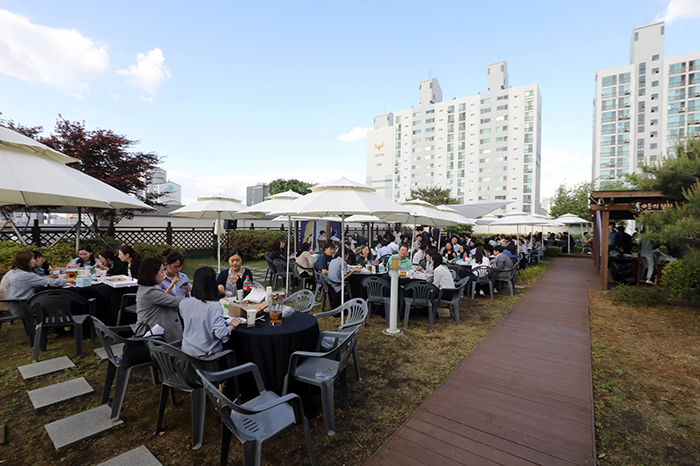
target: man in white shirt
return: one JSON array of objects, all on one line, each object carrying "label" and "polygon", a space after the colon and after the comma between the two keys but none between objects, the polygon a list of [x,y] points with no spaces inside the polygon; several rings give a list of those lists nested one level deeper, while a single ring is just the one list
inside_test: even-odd
[{"label": "man in white shirt", "polygon": [[378,249],[377,254],[377,259],[381,259],[382,257],[386,255],[390,255],[394,254],[394,252],[393,248],[389,246],[389,243],[385,240],[383,240],[381,244],[382,244],[382,247]]},{"label": "man in white shirt", "polygon": [[459,254],[462,252],[462,248],[460,244],[459,246],[458,239],[456,236],[454,238],[453,236],[451,240],[455,253]]}]

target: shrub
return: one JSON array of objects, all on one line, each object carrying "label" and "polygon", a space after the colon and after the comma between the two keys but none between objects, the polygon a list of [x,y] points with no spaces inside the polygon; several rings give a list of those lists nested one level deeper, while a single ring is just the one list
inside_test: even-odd
[{"label": "shrub", "polygon": [[164,259],[162,252],[169,248],[184,255],[184,249],[176,247],[165,244],[155,244],[135,243],[133,246],[136,252],[140,254],[144,258],[153,258]]},{"label": "shrub", "polygon": [[235,247],[240,249],[246,260],[258,260],[263,259],[266,252],[270,251],[273,243],[277,239],[286,239],[288,233],[284,231],[258,230],[251,230],[247,231],[231,231],[226,242],[227,251]]},{"label": "shrub", "polygon": [[545,250],[545,256],[548,257],[557,257],[561,256],[562,252],[562,248],[558,247],[551,246],[547,246]]},{"label": "shrub", "polygon": [[610,291],[611,302],[616,305],[621,304],[625,304],[633,306],[637,306],[650,307],[658,305],[667,301],[666,297],[658,287],[637,287],[621,284]]},{"label": "shrub", "polygon": [[671,297],[696,301],[700,300],[700,262],[696,260],[685,260],[679,259],[666,265],[663,270],[662,283],[668,290]]}]

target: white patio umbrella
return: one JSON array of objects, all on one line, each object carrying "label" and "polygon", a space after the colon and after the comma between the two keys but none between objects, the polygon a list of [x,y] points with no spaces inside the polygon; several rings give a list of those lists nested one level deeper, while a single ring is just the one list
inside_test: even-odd
[{"label": "white patio umbrella", "polygon": [[[311,187],[312,192],[287,204],[281,208],[271,212],[270,215],[322,217],[337,215],[341,217],[341,261],[344,260],[345,246],[344,238],[345,234],[345,219],[351,215],[366,214],[371,215],[391,221],[406,221],[409,215],[408,209],[376,193],[375,189],[363,184],[343,178]],[[344,302],[344,273],[341,273],[341,302]],[[340,321],[344,321],[344,311]]]},{"label": "white patio umbrella", "polygon": [[[588,224],[589,222],[573,214],[564,214],[557,218],[556,221],[564,225],[577,224],[581,225],[581,233],[583,236],[583,224]],[[569,244],[569,253],[571,253],[570,244],[570,235],[567,235]]]},{"label": "white patio umbrella", "polygon": [[[292,201],[303,196],[291,190],[285,192],[276,194],[271,196],[265,201],[255,204],[242,210],[235,214],[235,218],[246,219],[258,219],[268,215],[272,211],[280,208]],[[286,286],[286,291],[285,296],[289,296],[289,281],[288,277],[289,271],[291,234],[292,218],[289,216],[281,220],[288,220],[287,238],[286,245],[287,250],[286,259],[286,267],[287,279],[285,280]]]},{"label": "white patio umbrella", "polygon": [[400,204],[409,209],[410,213],[409,218],[406,223],[414,223],[413,236],[411,246],[414,243],[416,234],[416,225],[444,226],[454,226],[458,225],[456,214],[454,211],[451,213],[445,210],[440,210],[435,206],[423,200],[416,199],[403,202]]},{"label": "white patio umbrella", "polygon": [[[78,207],[79,219],[83,207],[111,209],[138,209],[151,210],[150,206],[103,182],[67,165],[79,160],[64,155],[14,131],[0,126],[0,165],[2,172],[0,179],[0,205],[49,206],[63,206]],[[76,225],[77,230],[76,244],[80,236],[80,220]]]},{"label": "white patio umbrella", "polygon": [[[443,216],[446,216],[447,219],[451,221],[456,225],[475,225],[476,221],[468,218],[461,214],[450,206],[446,205],[441,205],[436,208],[441,211]],[[438,251],[440,247],[441,236],[438,239]]]},{"label": "white patio umbrella", "polygon": [[215,232],[217,239],[217,272],[220,272],[220,235],[222,230],[221,219],[235,219],[234,214],[237,212],[246,208],[239,200],[222,194],[215,195],[217,196],[202,197],[198,197],[194,203],[185,206],[171,212],[171,216],[201,219],[216,219]]},{"label": "white patio umbrella", "polygon": [[[519,227],[521,225],[527,225],[531,226],[536,225],[542,225],[547,224],[547,221],[543,219],[537,218],[530,214],[522,211],[518,211],[507,214],[503,217],[497,219],[490,223],[489,226],[506,225]],[[518,233],[519,235],[519,228]]]}]

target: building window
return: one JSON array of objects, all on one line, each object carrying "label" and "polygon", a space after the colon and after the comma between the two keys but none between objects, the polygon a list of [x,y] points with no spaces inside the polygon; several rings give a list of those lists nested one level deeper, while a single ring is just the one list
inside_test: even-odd
[{"label": "building window", "polygon": [[491,102],[491,98],[487,98],[485,99],[481,99],[480,103],[482,104],[489,103]]},{"label": "building window", "polygon": [[652,87],[658,87],[659,83],[658,79],[657,81],[652,81]]},{"label": "building window", "polygon": [[486,124],[491,122],[491,119],[490,118],[480,119],[480,124]]},{"label": "building window", "polygon": [[660,55],[656,54],[652,56],[652,61],[657,61],[659,60],[659,56]]},{"label": "building window", "polygon": [[658,100],[658,94],[652,94],[651,96],[651,100]]}]

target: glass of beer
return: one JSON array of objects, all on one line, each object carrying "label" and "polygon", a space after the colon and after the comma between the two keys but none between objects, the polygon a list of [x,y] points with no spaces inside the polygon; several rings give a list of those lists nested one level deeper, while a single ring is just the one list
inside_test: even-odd
[{"label": "glass of beer", "polygon": [[281,325],[282,321],[281,322],[282,310],[282,305],[279,303],[273,303],[270,307],[270,313],[269,311],[270,321],[270,326],[276,326]]},{"label": "glass of beer", "polygon": [[75,280],[77,277],[77,269],[73,269],[71,270],[66,270],[66,279],[71,280]]},{"label": "glass of beer", "polygon": [[407,271],[405,266],[401,266],[399,272],[400,270],[400,276],[402,277],[406,277]]}]

